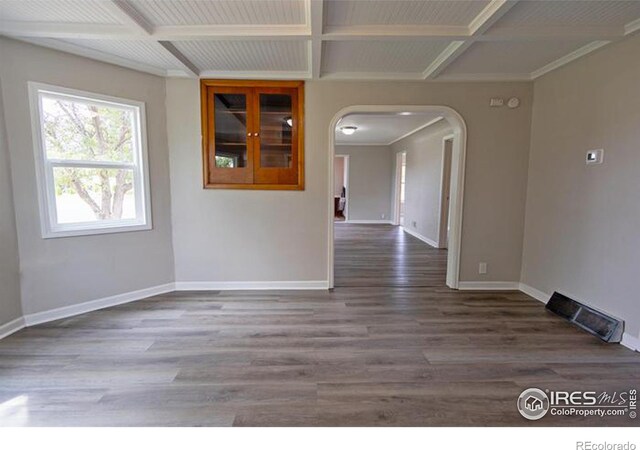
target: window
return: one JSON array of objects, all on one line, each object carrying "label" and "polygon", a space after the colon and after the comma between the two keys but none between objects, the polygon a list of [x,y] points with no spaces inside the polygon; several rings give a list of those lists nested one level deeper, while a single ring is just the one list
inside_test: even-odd
[{"label": "window", "polygon": [[35,83],[29,83],[34,138],[37,181],[39,190],[40,212],[43,238],[47,238],[151,229],[145,125],[144,103]]}]

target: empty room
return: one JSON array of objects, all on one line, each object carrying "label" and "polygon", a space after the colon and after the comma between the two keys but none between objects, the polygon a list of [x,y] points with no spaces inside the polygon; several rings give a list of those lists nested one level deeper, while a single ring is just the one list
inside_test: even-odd
[{"label": "empty room", "polygon": [[[519,447],[580,448],[580,427],[592,428],[591,439],[628,445],[638,424],[636,395],[640,379],[640,306],[637,287],[640,247],[640,0],[0,0],[0,425],[13,428],[48,427],[202,427],[220,433],[219,427],[278,427],[282,437],[290,427],[345,427],[376,449],[399,443],[365,434],[366,427],[418,427],[424,439],[459,439],[460,448],[509,448]],[[570,445],[559,447],[551,433],[532,434],[540,427],[560,427]],[[450,427],[492,427],[485,436],[445,431]],[[524,428],[515,435],[503,427]]]}]

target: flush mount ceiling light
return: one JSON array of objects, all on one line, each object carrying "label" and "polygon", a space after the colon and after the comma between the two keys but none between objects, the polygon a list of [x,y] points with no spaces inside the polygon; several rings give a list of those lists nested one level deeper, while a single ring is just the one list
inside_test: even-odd
[{"label": "flush mount ceiling light", "polygon": [[341,132],[346,135],[350,135],[354,134],[357,129],[357,127],[355,126],[344,126],[340,128]]}]

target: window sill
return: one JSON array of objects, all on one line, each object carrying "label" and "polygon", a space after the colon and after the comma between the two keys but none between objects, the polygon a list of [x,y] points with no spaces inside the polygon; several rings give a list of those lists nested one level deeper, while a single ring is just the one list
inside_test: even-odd
[{"label": "window sill", "polygon": [[152,223],[146,224],[105,226],[97,228],[80,228],[72,229],[74,228],[47,230],[42,232],[42,239],[50,239],[71,237],[95,235],[121,233],[152,230]]}]

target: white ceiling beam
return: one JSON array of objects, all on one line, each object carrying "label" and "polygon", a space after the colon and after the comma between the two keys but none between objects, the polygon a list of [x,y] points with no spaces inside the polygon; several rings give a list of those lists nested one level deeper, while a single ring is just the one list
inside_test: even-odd
[{"label": "white ceiling beam", "polygon": [[548,25],[538,26],[504,26],[496,25],[487,33],[475,37],[475,40],[482,41],[498,41],[529,40],[613,40],[622,39],[625,35],[625,28],[620,26],[552,26]]},{"label": "white ceiling beam", "polygon": [[324,19],[324,0],[307,0],[306,4],[307,12],[307,23],[310,29],[311,39],[308,50],[309,54],[309,69],[312,79],[319,79],[321,75],[323,50],[323,43],[322,39]]},{"label": "white ceiling beam", "polygon": [[290,40],[309,39],[311,34],[308,26],[304,25],[191,25],[187,26],[159,26],[155,28],[151,36],[158,40],[201,40],[213,38],[217,40],[258,40],[262,39],[275,40]]},{"label": "white ceiling beam", "polygon": [[[153,35],[154,29],[153,25],[138,11],[134,8],[130,2],[126,0],[109,0],[103,4],[126,25],[130,27],[134,33],[149,37]],[[163,42],[153,41],[158,49],[165,54],[171,57],[175,62],[187,75],[197,77],[199,76],[199,69],[192,63],[169,42]]]},{"label": "white ceiling beam", "polygon": [[[470,37],[476,37],[482,35],[510,10],[517,2],[517,0],[492,0],[474,19],[468,27],[468,32]],[[449,66],[473,44],[472,40],[452,42],[441,54],[438,58],[427,67],[423,74],[425,79],[430,78],[435,78]]]},{"label": "white ceiling beam", "polygon": [[470,37],[469,28],[465,26],[436,26],[414,25],[378,25],[350,26],[332,26],[326,27],[322,38],[329,41],[334,40],[366,40],[370,39],[383,40],[394,40],[411,38],[422,39],[465,39]]}]

